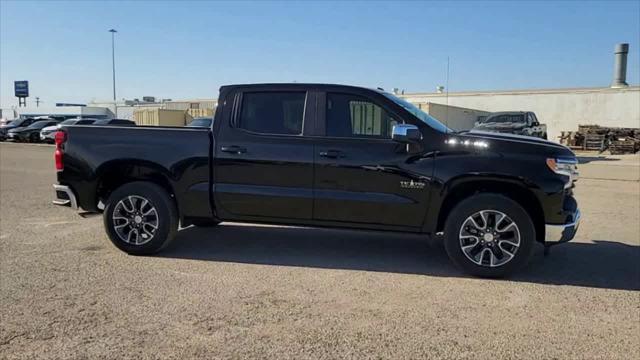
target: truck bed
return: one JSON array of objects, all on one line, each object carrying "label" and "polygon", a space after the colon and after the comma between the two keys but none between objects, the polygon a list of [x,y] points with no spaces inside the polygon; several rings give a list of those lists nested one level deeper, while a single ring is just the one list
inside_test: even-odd
[{"label": "truck bed", "polygon": [[[66,168],[58,173],[59,184],[71,185],[80,199],[79,206],[88,211],[96,211],[102,198],[109,195],[100,190],[110,184],[126,181],[129,178],[143,178],[148,177],[159,180],[174,195],[182,216],[211,216],[209,203],[209,165],[211,150],[211,129],[200,128],[144,126],[136,127],[96,126],[71,126],[63,128],[67,138],[64,147],[63,160]],[[189,203],[188,207],[183,205]]]}]

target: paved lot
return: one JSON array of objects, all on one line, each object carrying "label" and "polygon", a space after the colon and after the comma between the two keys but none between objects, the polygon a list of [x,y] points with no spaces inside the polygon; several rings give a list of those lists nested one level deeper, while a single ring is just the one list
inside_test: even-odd
[{"label": "paved lot", "polygon": [[585,216],[576,241],[554,249],[549,257],[544,257],[540,247],[529,267],[511,280],[483,280],[466,277],[450,265],[443,250],[430,248],[418,237],[413,235],[250,225],[224,224],[214,229],[183,229],[167,251],[158,257],[133,257],[116,250],[105,237],[99,216],[83,220],[71,211],[50,205],[54,175],[52,147],[1,143],[0,154],[0,358],[256,358],[326,358],[351,357],[414,358],[578,358],[621,359],[640,358],[640,158],[636,156],[603,157],[584,155],[577,195]]}]

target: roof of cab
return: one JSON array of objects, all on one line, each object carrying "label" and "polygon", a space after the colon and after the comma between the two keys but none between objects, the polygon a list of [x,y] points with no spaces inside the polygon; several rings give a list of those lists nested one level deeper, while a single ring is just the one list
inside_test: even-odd
[{"label": "roof of cab", "polygon": [[493,112],[488,115],[490,117],[501,115],[522,115],[527,113],[531,111],[504,111],[502,112]]},{"label": "roof of cab", "polygon": [[251,83],[249,84],[237,84],[225,85],[221,86],[220,91],[221,92],[228,89],[235,88],[254,88],[258,89],[269,88],[271,89],[276,88],[296,88],[313,89],[340,88],[349,89],[366,90],[373,91],[381,93],[386,92],[381,88],[370,88],[361,86],[357,86],[340,84],[314,83]]}]

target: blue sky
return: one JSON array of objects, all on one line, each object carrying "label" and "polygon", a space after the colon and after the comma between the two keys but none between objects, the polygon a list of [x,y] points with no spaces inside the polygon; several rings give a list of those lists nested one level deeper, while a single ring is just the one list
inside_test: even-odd
[{"label": "blue sky", "polygon": [[18,103],[13,96],[13,80],[29,80],[32,97],[38,96],[50,107],[56,102],[80,102],[111,99],[111,53],[109,28],[117,28],[116,55],[118,99],[149,95],[164,98],[214,98],[220,85],[231,83],[264,82],[324,82],[404,89],[409,92],[430,91],[445,83],[447,55],[451,60],[449,91],[537,88],[606,86],[611,83],[614,44],[627,41],[630,45],[628,82],[640,84],[640,1],[602,2],[461,2],[204,2],[151,1],[123,2],[22,2],[1,0],[0,5],[0,106],[7,107]]}]

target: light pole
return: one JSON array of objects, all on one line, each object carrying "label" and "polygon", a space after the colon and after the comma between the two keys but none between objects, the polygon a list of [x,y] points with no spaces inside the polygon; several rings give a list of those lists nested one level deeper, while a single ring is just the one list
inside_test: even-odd
[{"label": "light pole", "polygon": [[111,33],[112,37],[112,66],[113,86],[113,96],[114,106],[116,106],[116,87],[115,66],[115,39],[114,41],[116,30],[114,29],[110,29],[109,32]]}]

